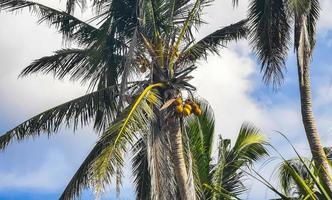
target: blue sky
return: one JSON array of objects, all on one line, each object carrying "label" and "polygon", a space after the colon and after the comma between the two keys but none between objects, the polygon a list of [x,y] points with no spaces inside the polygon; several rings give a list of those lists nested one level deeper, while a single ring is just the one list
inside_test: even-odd
[{"label": "blue sky", "polygon": [[[287,157],[295,156],[290,147],[275,131],[280,131],[286,134],[301,153],[306,156],[310,155],[309,150],[301,122],[295,58],[291,52],[287,64],[287,70],[285,82],[279,91],[274,92],[262,83],[258,65],[246,41],[241,41],[236,44],[230,44],[229,48],[222,50],[221,57],[211,55],[206,62],[202,61],[193,81],[198,87],[197,93],[208,100],[213,107],[216,115],[216,125],[218,133],[227,138],[236,139],[238,129],[244,121],[249,121],[260,127],[269,140]],[[13,15],[0,12],[0,91],[0,135],[26,119],[48,108],[78,96],[84,94],[86,87],[72,82],[55,80],[50,76],[37,75],[17,80],[18,73],[34,59],[50,54],[61,47],[61,36],[44,24],[36,25],[36,18],[25,12]],[[92,129],[88,127],[78,130],[73,134],[71,130],[62,130],[50,138],[42,137],[11,144],[4,152],[0,152],[0,200],[21,200],[57,199],[69,180],[94,144],[96,137]],[[327,11],[332,9],[332,3],[328,0],[321,0],[323,9],[319,24],[317,45],[312,66],[312,78],[314,110],[323,144],[332,147],[332,57],[330,53],[332,49],[332,15]],[[207,10],[205,18],[210,24],[203,27],[198,37],[202,36],[221,26],[231,23],[244,18],[246,12],[247,2],[242,2],[237,10],[232,10],[231,1],[219,1],[212,7]],[[247,184],[251,188],[248,199],[264,200],[272,195],[264,189],[254,190],[261,186],[257,183],[249,180]],[[120,199],[133,199],[133,191],[130,181],[130,174],[127,173]],[[104,195],[104,199],[115,199],[114,188],[110,186],[109,191]],[[268,166],[262,173],[268,177],[278,161]],[[92,191],[86,191],[82,199],[94,199]],[[58,1],[39,0],[56,8]],[[78,17],[87,18],[86,14]]]}]

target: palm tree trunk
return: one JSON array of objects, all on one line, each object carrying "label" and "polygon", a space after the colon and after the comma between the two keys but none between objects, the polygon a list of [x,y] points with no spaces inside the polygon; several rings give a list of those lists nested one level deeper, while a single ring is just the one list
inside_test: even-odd
[{"label": "palm tree trunk", "polygon": [[184,154],[184,150],[182,140],[182,134],[180,126],[180,122],[178,118],[174,116],[174,117],[169,118],[168,124],[170,133],[170,139],[172,154],[174,165],[174,170],[179,189],[180,195],[182,200],[190,200],[189,188],[187,183],[188,179],[188,175],[185,162]]},{"label": "palm tree trunk", "polygon": [[319,167],[323,180],[328,187],[332,190],[332,185],[331,181],[329,177],[329,167],[325,153],[321,144],[312,108],[311,86],[310,81],[310,66],[311,56],[312,50],[309,38],[307,26],[307,19],[304,15],[301,19],[298,34],[294,37],[298,37],[297,54],[298,74],[299,80],[299,84],[301,100],[301,107],[302,119],[307,137],[313,157],[315,163],[317,167]]}]

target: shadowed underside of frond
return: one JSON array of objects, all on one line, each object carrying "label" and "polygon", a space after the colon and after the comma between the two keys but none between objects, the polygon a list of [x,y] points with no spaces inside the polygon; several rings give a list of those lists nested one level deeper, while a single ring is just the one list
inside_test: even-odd
[{"label": "shadowed underside of frond", "polygon": [[64,37],[64,39],[74,39],[82,43],[86,43],[92,39],[95,39],[95,37],[92,37],[98,35],[99,30],[93,26],[88,23],[81,20],[67,13],[68,12],[58,10],[33,1],[17,0],[2,0],[0,3],[0,9],[1,9],[13,12],[23,9],[27,9],[31,12],[37,15],[38,19],[39,19],[39,23],[45,22],[51,26],[54,26]]},{"label": "shadowed underside of frond", "polygon": [[[53,74],[55,78],[62,79],[68,77],[72,80],[76,80],[80,79],[82,83],[89,82],[90,86],[96,84],[101,80],[103,76],[108,75],[108,79],[112,78],[113,79],[112,83],[113,85],[117,82],[117,78],[121,71],[121,67],[120,63],[124,61],[122,56],[115,55],[105,49],[106,50],[80,49],[64,49],[56,51],[54,55],[46,56],[36,60],[27,67],[21,72],[20,76],[26,76],[34,73]],[[111,74],[104,73],[107,71],[111,71]]]},{"label": "shadowed underside of frond", "polygon": [[139,200],[150,200],[151,198],[150,193],[151,195],[151,180],[149,168],[148,151],[146,141],[146,137],[144,140],[143,138],[138,141],[135,144],[132,149],[133,154],[132,163],[133,173],[135,186],[136,188],[136,199]]},{"label": "shadowed underside of frond", "polygon": [[270,0],[266,1],[256,0],[251,0],[249,12],[250,26],[251,33],[250,34],[250,39],[256,54],[261,62],[261,70],[263,73],[263,79],[265,83],[271,83],[277,87],[283,82],[283,73],[285,62],[288,52],[288,45],[290,37],[290,32],[289,17],[286,10],[286,2],[282,0]]},{"label": "shadowed underside of frond", "polygon": [[206,36],[186,49],[184,51],[180,56],[179,61],[183,61],[188,62],[188,61],[193,62],[197,61],[199,59],[204,58],[206,59],[209,53],[214,53],[218,54],[219,50],[219,47],[224,47],[228,42],[232,41],[236,41],[246,37],[248,33],[248,23],[247,25],[248,20],[242,20],[238,22],[225,27],[218,30]]},{"label": "shadowed underside of frond", "polygon": [[[104,116],[98,120],[109,120],[111,121],[114,117],[115,107],[114,102],[110,102],[110,98],[117,95],[114,91],[115,87],[110,87],[83,96],[58,106],[50,109],[42,113],[35,116],[21,124],[16,127],[0,137],[0,150],[2,150],[13,140],[22,140],[28,137],[33,137],[38,136],[42,133],[46,133],[48,135],[58,131],[62,124],[66,125],[67,127],[72,126],[75,130],[79,124],[80,125],[85,126],[92,122],[98,111],[102,111],[104,114]],[[107,123],[109,122],[103,122],[103,124]]]}]

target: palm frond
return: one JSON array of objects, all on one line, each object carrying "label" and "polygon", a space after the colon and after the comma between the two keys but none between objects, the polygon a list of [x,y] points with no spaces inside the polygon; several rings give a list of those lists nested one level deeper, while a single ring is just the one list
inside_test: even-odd
[{"label": "palm frond", "polygon": [[225,46],[228,42],[232,41],[236,41],[247,36],[248,32],[247,24],[248,20],[242,20],[236,23],[220,29],[208,35],[194,44],[190,46],[181,53],[178,62],[184,61],[185,62],[194,62],[202,58],[207,58],[208,53],[214,53],[218,54],[219,48]]},{"label": "palm frond", "polygon": [[[35,14],[39,18],[38,23],[47,22],[50,26],[54,26],[63,36],[65,40],[69,40],[73,39],[77,40],[81,43],[87,43],[93,39],[95,39],[98,34],[99,30],[93,26],[75,17],[64,11],[60,11],[42,4],[31,1],[21,0],[2,0],[0,3],[0,9],[9,11],[14,12],[23,9],[28,9],[30,12]],[[69,0],[68,2],[73,1]]]},{"label": "palm frond", "polygon": [[[297,195],[293,193],[299,190],[298,185],[296,185],[289,169],[289,165],[297,172],[302,179],[310,185],[314,182],[313,181],[310,176],[306,168],[303,164],[301,160],[297,159],[293,159],[289,160],[285,161],[287,162],[282,162],[278,168],[278,176],[280,184],[281,187],[285,194],[290,195]],[[311,165],[310,160],[305,159],[306,163],[307,161],[309,165]]]},{"label": "palm frond", "polygon": [[79,124],[83,126],[87,125],[92,122],[98,110],[102,110],[105,114],[103,118],[99,119],[101,121],[106,121],[100,124],[109,123],[113,119],[116,112],[114,102],[110,102],[109,99],[113,96],[117,95],[114,91],[115,86],[107,88],[98,91],[87,94],[83,96],[60,105],[50,109],[29,119],[6,133],[0,137],[0,150],[4,150],[9,143],[15,139],[19,141],[27,138],[28,137],[34,137],[38,136],[42,133],[49,135],[58,131],[62,124],[66,125],[67,127],[72,126],[74,130],[76,129]]},{"label": "palm frond", "polygon": [[[150,191],[150,199],[171,199],[178,196],[178,190],[174,170],[174,166],[172,161],[169,137],[166,130],[162,128],[165,122],[164,113],[156,111],[157,118],[152,124],[150,130],[150,134],[148,134],[147,139],[148,158],[150,177],[151,190]],[[167,179],[163,178],[167,176]]]},{"label": "palm frond", "polygon": [[153,89],[157,87],[163,87],[163,84],[160,83],[151,85],[145,88],[134,103],[130,105],[122,112],[118,118],[118,121],[108,128],[105,133],[103,137],[108,137],[109,135],[113,135],[114,140],[110,141],[108,146],[100,155],[96,160],[94,166],[93,165],[94,171],[93,180],[95,188],[97,194],[101,193],[104,189],[105,184],[111,183],[111,178],[116,172],[116,170],[121,169],[124,161],[122,156],[126,151],[126,145],[130,144],[134,144],[134,141],[138,134],[143,131],[147,130],[150,123],[154,116],[153,107],[160,105],[159,98]]},{"label": "palm frond", "polygon": [[252,125],[248,124],[243,124],[240,129],[239,134],[233,147],[231,147],[231,142],[227,139],[221,139],[219,145],[219,151],[217,163],[214,167],[212,171],[212,184],[213,188],[222,188],[227,191],[231,194],[238,196],[243,193],[246,189],[243,184],[242,180],[244,175],[240,169],[244,167],[250,166],[253,162],[267,155],[268,155],[267,149],[265,147],[266,142],[263,136],[260,134],[258,129]]},{"label": "palm frond", "polygon": [[281,0],[251,0],[250,3],[249,13],[250,25],[250,40],[254,50],[261,63],[261,70],[263,73],[263,79],[266,84],[272,83],[274,87],[278,87],[282,82],[284,77],[283,72],[286,58],[288,51],[288,44],[290,37],[290,31],[289,18],[288,18],[285,6],[285,1]]},{"label": "palm frond", "polygon": [[55,54],[50,56],[46,56],[36,60],[27,67],[21,72],[20,76],[27,76],[27,75],[40,72],[46,74],[52,73],[55,78],[62,79],[69,76],[71,80],[76,80],[80,79],[84,83],[90,80],[90,85],[96,84],[101,81],[104,76],[106,71],[111,70],[112,72],[111,74],[107,74],[109,78],[113,78],[112,84],[114,85],[117,81],[118,75],[122,69],[121,64],[123,60],[122,56],[115,55],[110,52],[104,51],[98,51],[90,49],[63,49],[55,52]]},{"label": "palm frond", "polygon": [[316,41],[315,42],[316,36],[316,25],[319,17],[320,9],[320,4],[318,0],[311,0],[310,3],[311,3],[310,8],[309,14],[307,18],[307,26],[309,35],[311,51],[315,47]]},{"label": "palm frond", "polygon": [[305,197],[305,199],[314,199],[314,200],[318,199],[315,193],[314,188],[311,188],[309,184],[304,180],[296,170],[286,161],[286,165],[285,166],[286,170],[287,170],[294,181],[296,185],[297,185],[300,190],[300,194],[304,196],[302,197]]},{"label": "palm frond", "polygon": [[[299,187],[299,189],[311,196],[312,195],[308,193],[307,188],[309,188],[311,192],[316,194],[317,196],[317,191],[316,193],[315,190],[316,187],[321,193],[319,195],[323,196],[325,200],[326,199],[331,200],[332,195],[332,191],[324,181],[324,179],[322,179],[322,175],[320,169],[319,171],[320,166],[316,166],[309,163],[302,157],[301,157],[299,153],[294,146],[287,137],[283,134],[279,132],[287,141],[292,147],[297,156],[297,158],[302,164],[303,168],[305,168],[307,172],[310,176],[312,183],[309,182],[301,177],[301,174],[299,174],[299,178],[293,176],[293,178],[296,183]],[[298,174],[294,168],[283,158],[284,162],[289,165],[290,168],[294,169],[294,171]],[[305,182],[305,185],[304,185],[300,182]],[[313,188],[312,184],[314,184],[315,188]],[[329,179],[332,180],[332,179],[329,175]]]},{"label": "palm frond", "polygon": [[212,155],[214,133],[214,126],[215,124],[214,119],[214,115],[211,107],[203,100],[199,101],[195,100],[195,102],[199,102],[199,104],[202,110],[202,115],[197,117],[193,116],[186,120],[186,131],[188,135],[190,141],[190,145],[191,151],[193,155],[193,159],[197,166],[199,177],[202,183],[208,182],[209,178],[210,166],[210,162]]},{"label": "palm frond", "polygon": [[74,13],[77,5],[78,6],[81,8],[82,12],[85,11],[86,7],[87,9],[87,1],[85,0],[67,0],[66,7],[66,9],[67,13],[71,14],[75,14]]},{"label": "palm frond", "polygon": [[195,0],[195,2],[193,6],[187,16],[184,17],[185,19],[181,28],[178,36],[175,42],[174,47],[174,51],[172,51],[172,55],[170,57],[169,71],[171,76],[171,78],[174,74],[174,66],[177,55],[176,55],[180,45],[183,40],[190,29],[190,26],[192,22],[192,20],[196,15],[198,12],[202,2],[204,2],[204,0]]},{"label": "palm frond", "polygon": [[250,124],[243,124],[240,129],[239,134],[235,143],[233,149],[234,152],[238,153],[239,158],[243,159],[249,162],[249,164],[262,158],[263,157],[268,155],[267,149],[265,148],[266,142],[265,137],[261,134],[259,129]]},{"label": "palm frond", "polygon": [[220,192],[213,192],[211,196],[215,199],[219,199],[221,194],[227,194],[235,197],[243,193],[246,189],[243,184],[241,180],[244,177],[241,171],[238,170],[242,167],[247,163],[242,160],[235,154],[233,152],[231,148],[231,141],[228,139],[220,139],[218,148],[219,148],[218,158],[217,162],[213,167],[211,171],[211,178],[210,182],[212,188]]},{"label": "palm frond", "polygon": [[151,200],[150,195],[151,185],[150,183],[151,179],[149,170],[148,155],[147,148],[146,139],[139,139],[135,144],[132,149],[133,153],[132,164],[134,180],[135,185],[136,189],[136,199],[139,200]]}]

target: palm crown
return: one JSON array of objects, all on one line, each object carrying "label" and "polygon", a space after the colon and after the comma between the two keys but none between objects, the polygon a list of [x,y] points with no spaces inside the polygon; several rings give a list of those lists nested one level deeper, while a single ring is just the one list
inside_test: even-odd
[{"label": "palm crown", "polygon": [[[39,22],[45,22],[59,30],[65,41],[75,41],[80,48],[59,50],[52,55],[37,59],[22,71],[21,77],[34,73],[52,73],[58,80],[67,77],[73,80],[78,80],[89,84],[88,94],[48,110],[24,122],[0,137],[0,148],[4,149],[14,139],[19,140],[45,133],[49,135],[57,131],[61,125],[71,126],[75,129],[80,125],[84,126],[93,123],[96,130],[101,133],[99,140],[75,174],[60,199],[72,199],[84,189],[93,185],[98,193],[116,176],[116,185],[120,187],[125,155],[131,147],[136,154],[136,175],[144,173],[138,169],[141,165],[148,166],[148,174],[143,174],[150,177],[152,188],[149,197],[167,198],[179,194],[184,199],[189,199],[190,178],[191,160],[187,151],[183,152],[182,138],[186,135],[182,128],[183,118],[175,113],[172,106],[166,106],[168,102],[186,91],[190,97],[196,88],[187,82],[191,79],[190,73],[195,69],[195,62],[211,53],[218,53],[219,47],[231,40],[236,40],[247,35],[246,20],[217,30],[196,42],[193,33],[202,22],[201,15],[203,9],[213,1],[201,0],[192,1],[186,0],[175,1],[153,0],[113,0],[91,1],[95,16],[87,22],[77,19],[72,15],[78,4],[83,9],[89,8],[86,1],[67,0],[66,11],[60,11],[35,2],[20,0],[5,0],[0,2],[0,8],[10,11],[28,9],[39,17]],[[141,177],[136,177],[137,188],[144,184]],[[138,198],[145,199],[138,189]],[[159,178],[166,175],[170,175],[168,180]],[[98,26],[90,25],[90,21],[97,22]],[[143,149],[147,151],[147,155],[142,154]],[[147,163],[139,162],[143,160]]]},{"label": "palm crown", "polygon": [[287,57],[290,40],[290,35],[293,29],[294,35],[294,49],[296,54],[297,62],[298,79],[301,103],[301,110],[302,120],[307,138],[313,158],[317,166],[319,166],[322,178],[332,192],[332,182],[330,178],[329,167],[328,161],[321,144],[316,122],[314,116],[312,105],[310,73],[310,66],[316,38],[316,25],[319,17],[320,7],[319,0],[251,0],[249,8],[250,33],[250,37],[253,48],[261,63],[261,70],[263,73],[263,80],[267,83],[271,83],[275,86],[279,86],[282,83],[285,63]]}]

